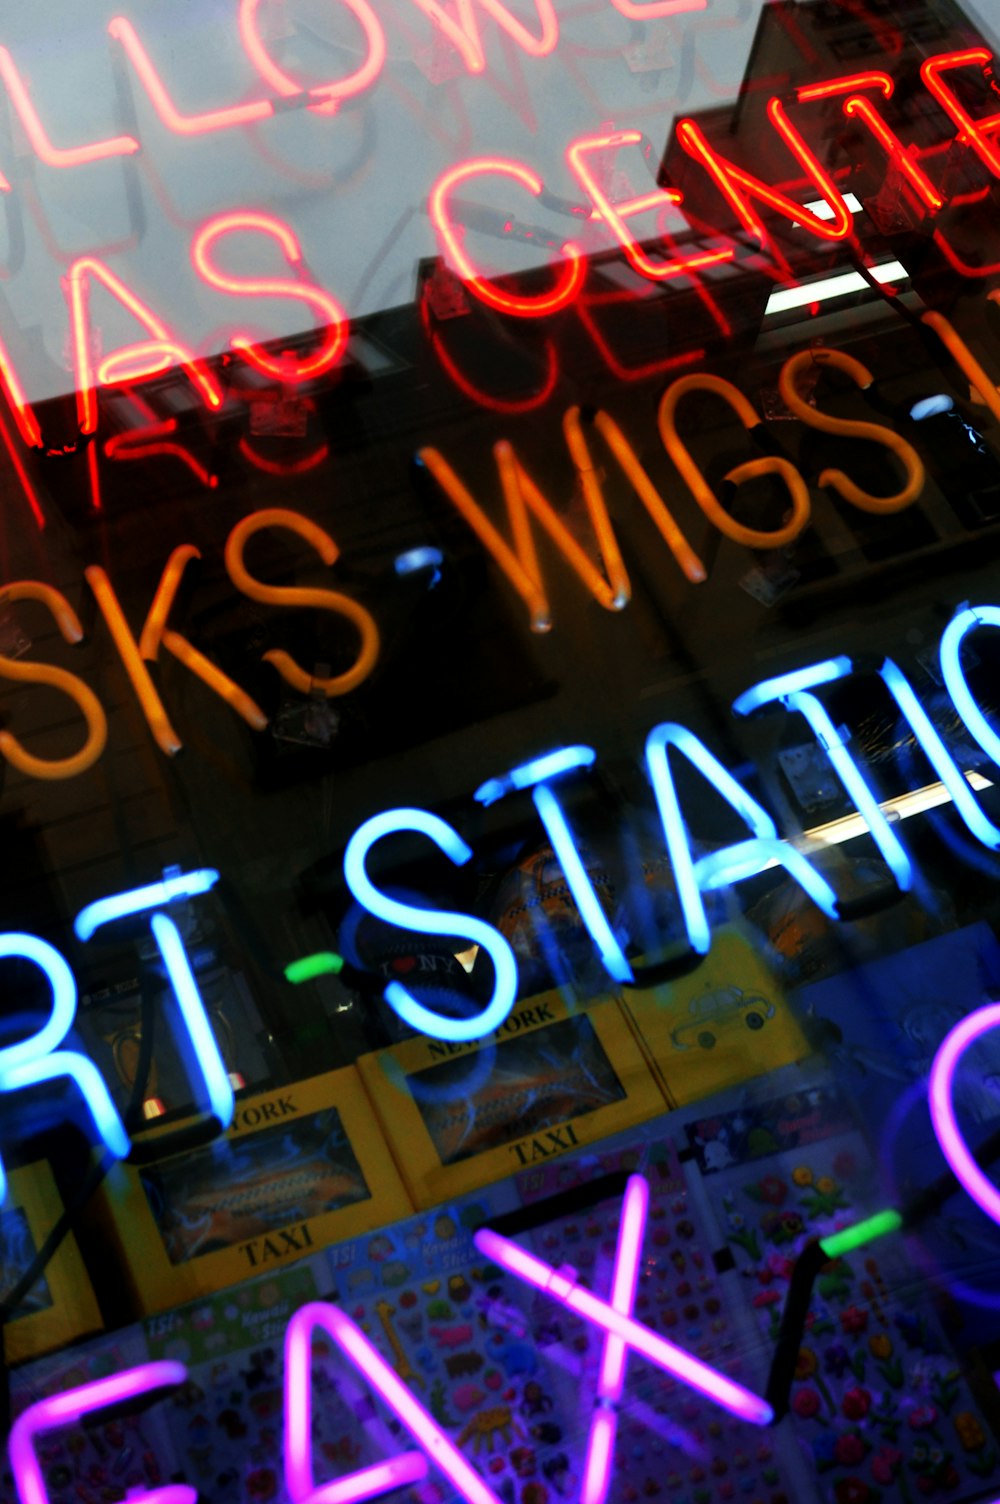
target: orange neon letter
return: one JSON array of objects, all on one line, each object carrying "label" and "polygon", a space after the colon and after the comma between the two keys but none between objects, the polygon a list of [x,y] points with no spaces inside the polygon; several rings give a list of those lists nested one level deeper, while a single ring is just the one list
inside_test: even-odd
[{"label": "orange neon letter", "polygon": [[452,222],[448,210],[448,198],[454,188],[472,177],[489,172],[505,175],[518,182],[536,197],[544,191],[542,179],[524,164],[510,159],[480,158],[458,164],[445,171],[433,186],[429,201],[430,217],[451,266],[480,300],[498,311],[520,317],[546,317],[566,306],[578,295],[586,274],[586,268],[578,246],[569,240],[561,248],[567,260],[551,290],[546,294],[524,296],[508,293],[480,276],[464,248],[461,232]]},{"label": "orange neon letter", "polygon": [[10,52],[5,47],[0,47],[0,74],[32,148],[43,163],[56,168],[67,168],[115,156],[133,154],[139,150],[139,143],[131,136],[118,136],[75,148],[58,148],[52,145],[33,105],[28,90],[17,69]]},{"label": "orange neon letter", "polygon": [[295,533],[313,549],[327,566],[332,566],[340,551],[328,534],[300,514],[280,507],[251,513],[232,529],[225,546],[225,564],[231,580],[238,590],[252,599],[264,603],[288,607],[298,606],[334,612],[347,618],[359,632],[360,644],[357,659],[350,669],[335,677],[317,678],[302,670],[284,650],[271,650],[263,655],[265,661],[272,663],[284,680],[303,695],[318,691],[329,697],[344,695],[357,687],[372,671],[378,659],[380,640],[376,622],[363,607],[346,595],[322,589],[269,586],[250,574],[243,561],[244,548],[251,537],[267,528],[281,528]]},{"label": "orange neon letter", "polygon": [[115,591],[105,570],[99,566],[89,566],[84,573],[107,624],[154,738],[162,751],[170,757],[182,749],[182,744],[169,719],[162,702],[149,674]]},{"label": "orange neon letter", "polygon": [[756,198],[784,217],[803,226],[822,239],[840,240],[852,233],[853,217],[833,180],[788,118],[780,99],[773,97],[767,105],[768,117],[788,148],[830,207],[833,215],[832,220],[821,220],[799,203],[721,156],[710,143],[693,119],[683,119],[676,125],[677,135],[685,151],[702,164],[734,211],[744,230],[763,244],[767,239],[766,231],[752,209],[750,200]]},{"label": "orange neon letter", "polygon": [[255,730],[264,730],[268,724],[266,715],[240,687],[179,633],[169,628],[168,619],[187,564],[193,559],[201,557],[199,550],[192,545],[181,545],[173,550],[164,569],[139,639],[139,654],[147,661],[156,661],[161,645],[200,678]]},{"label": "orange neon letter", "polygon": [[258,122],[275,114],[271,100],[262,100],[194,115],[183,115],[175,107],[156,70],[130,22],[125,17],[115,17],[108,25],[108,33],[122,45],[160,120],[171,132],[190,136]]},{"label": "orange neon letter", "polygon": [[[27,776],[50,781],[71,778],[89,769],[103,753],[107,736],[107,721],[99,700],[79,677],[57,667],[0,656],[0,676],[18,683],[36,683],[56,689],[69,696],[81,711],[87,726],[87,737],[83,747],[73,755],[58,759],[41,759],[26,751],[17,738],[7,731],[0,731],[0,753],[19,771]],[[69,644],[82,641],[83,631],[78,618],[62,594],[46,584],[35,581],[22,581],[0,588],[0,605],[17,600],[35,600],[45,605],[55,620],[62,636]]]},{"label": "orange neon letter", "polygon": [[[415,0],[416,4],[449,39],[461,55],[469,73],[482,73],[486,66],[485,54],[475,10],[475,0],[456,0],[457,18],[436,0]],[[546,57],[555,50],[559,37],[558,20],[551,0],[535,0],[536,11],[541,25],[541,37],[536,37],[498,0],[477,0],[482,7],[526,54],[536,57]]]},{"label": "orange neon letter", "polygon": [[809,371],[813,365],[832,366],[847,374],[863,391],[873,384],[872,374],[861,362],[841,351],[815,347],[798,352],[785,362],[779,377],[779,390],[786,407],[808,426],[823,432],[875,442],[889,449],[898,458],[906,473],[906,484],[897,494],[881,498],[863,490],[839,469],[829,468],[821,472],[818,482],[821,487],[834,489],[849,503],[869,513],[886,514],[898,511],[912,504],[921,493],[925,479],[924,465],[915,449],[885,425],[836,418],[822,413],[799,394],[797,385],[800,373]]},{"label": "orange neon letter", "polygon": [[936,333],[969,381],[970,386],[988,408],[995,419],[1000,423],[1000,389],[993,382],[975,355],[948,319],[937,312],[929,310],[921,314],[921,320]]},{"label": "orange neon letter", "polygon": [[387,52],[384,32],[377,16],[366,0],[342,0],[356,17],[364,33],[367,50],[365,61],[344,79],[305,89],[277,65],[265,47],[257,25],[257,14],[261,0],[240,0],[239,29],[244,48],[253,65],[275,92],[284,97],[290,97],[306,93],[318,102],[311,107],[322,113],[333,113],[343,100],[360,94],[375,82],[385,63]]},{"label": "orange neon letter", "polygon": [[808,488],[796,467],[781,457],[770,455],[735,466],[724,479],[735,486],[764,474],[775,474],[784,481],[792,501],[791,517],[783,527],[770,532],[750,528],[736,521],[720,503],[676,431],[676,408],[682,397],[692,390],[708,391],[722,397],[734,411],[748,432],[759,425],[761,420],[745,396],[728,381],[707,373],[696,373],[676,379],[661,398],[658,419],[661,437],[670,456],[706,516],[725,536],[750,548],[763,549],[782,547],[793,541],[808,523],[811,511]]},{"label": "orange neon letter", "polygon": [[[605,503],[599,472],[593,462],[578,408],[572,407],[563,416],[564,437],[580,483],[581,491],[604,568],[603,575],[531,477],[509,443],[501,440],[493,448],[510,525],[513,547],[507,542],[445,458],[434,448],[424,448],[418,456],[525,602],[533,631],[546,632],[552,625],[550,605],[530,525],[532,515],[590,594],[606,611],[622,610],[631,597],[631,586]],[[696,582],[705,578],[703,566],[691,549],[618,424],[599,411],[593,421],[689,580]]]},{"label": "orange neon letter", "polygon": [[[176,365],[184,370],[208,408],[216,409],[222,406],[223,394],[207,366],[176,338],[158,316],[145,304],[100,260],[85,256],[77,259],[70,268],[67,284],[76,366],[77,405],[80,428],[84,434],[95,433],[97,425],[96,385],[140,381]],[[151,339],[127,346],[100,361],[95,372],[92,363],[91,327],[88,309],[90,277],[96,278],[150,332]]]},{"label": "orange neon letter", "polygon": [[974,150],[993,175],[1000,177],[1000,153],[988,133],[1000,124],[1000,115],[974,120],[941,76],[943,72],[966,66],[978,66],[982,71],[993,62],[993,55],[985,48],[975,48],[964,51],[939,54],[926,59],[920,67],[922,82],[958,127],[958,141]]},{"label": "orange neon letter", "polygon": [[195,237],[191,250],[192,260],[197,271],[209,285],[238,296],[270,296],[299,299],[311,307],[321,324],[328,326],[319,350],[306,359],[288,359],[272,356],[243,334],[234,335],[229,343],[257,370],[276,379],[298,382],[322,375],[337,363],[346,348],[349,324],[342,309],[331,296],[310,282],[238,276],[220,271],[208,257],[218,238],[230,233],[243,231],[263,233],[277,240],[287,260],[297,269],[301,267],[303,259],[297,238],[289,227],[273,216],[248,210],[239,210],[216,216],[204,225]]},{"label": "orange neon letter", "polygon": [[642,144],[643,134],[636,130],[624,130],[576,140],[567,148],[567,157],[571,168],[611,232],[620,242],[630,263],[640,275],[657,281],[692,273],[703,267],[732,259],[735,253],[732,248],[702,253],[689,258],[653,259],[638,245],[625,223],[626,217],[647,210],[678,206],[683,200],[679,191],[657,187],[648,194],[625,201],[612,204],[586,161],[586,153]]}]

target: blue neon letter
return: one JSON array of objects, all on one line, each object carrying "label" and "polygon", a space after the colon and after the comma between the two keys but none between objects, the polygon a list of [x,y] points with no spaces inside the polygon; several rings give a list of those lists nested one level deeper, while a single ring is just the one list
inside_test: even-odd
[{"label": "blue neon letter", "polygon": [[[151,927],[169,979],[205,1090],[210,1112],[225,1128],[230,1125],[234,1112],[233,1089],[214,1035],[178,929],[166,914],[153,913]],[[218,879],[218,871],[203,869],[189,873],[175,873],[161,881],[96,901],[83,909],[74,922],[75,933],[82,940],[88,940],[99,927],[122,917],[147,912],[179,899],[207,892]]]},{"label": "blue neon letter", "polygon": [[968,607],[957,613],[943,634],[940,645],[940,660],[944,681],[957,711],[971,734],[989,758],[1000,766],[1000,739],[975,702],[967,684],[960,660],[960,648],[967,633],[979,626],[1000,626],[1000,608],[991,606]]},{"label": "blue neon letter", "polygon": [[517,997],[517,968],[513,951],[502,935],[490,925],[472,916],[423,908],[389,897],[374,886],[364,866],[370,848],[382,837],[407,830],[425,835],[456,865],[465,865],[473,852],[453,828],[437,816],[417,808],[402,808],[383,812],[365,822],[350,839],[344,857],[345,878],[353,896],[366,910],[388,923],[422,934],[444,936],[462,935],[489,953],[495,972],[493,994],[487,1006],[471,1019],[456,1020],[423,1006],[400,982],[390,982],[383,993],[386,1001],[407,1025],[431,1037],[460,1042],[478,1039],[498,1028],[508,1016]]},{"label": "blue neon letter", "polygon": [[[129,1140],[106,1085],[96,1066],[78,1051],[57,1049],[74,1022],[78,992],[73,975],[63,956],[48,943],[30,934],[8,933],[0,935],[0,958],[20,957],[31,961],[45,973],[52,992],[52,1012],[44,1026],[28,1039],[0,1049],[0,1092],[7,1092],[63,1077],[72,1079],[82,1094],[100,1139],[116,1158],[125,1158],[131,1149]],[[0,1203],[6,1197],[6,1179],[0,1159]]]},{"label": "blue neon letter", "polygon": [[980,808],[966,778],[955,762],[905,676],[893,661],[886,658],[880,674],[910,725],[919,744],[950,795],[960,816],[970,831],[978,840],[991,849],[1000,849],[1000,829],[989,820]]},{"label": "blue neon letter", "polygon": [[633,972],[611,927],[583,862],[561,805],[548,780],[566,772],[592,765],[597,758],[592,748],[585,746],[569,746],[538,757],[484,783],[474,794],[476,801],[488,806],[510,791],[531,788],[533,800],[583,922],[596,946],[606,970],[617,982],[633,982]]},{"label": "blue neon letter", "polygon": [[867,825],[900,890],[908,891],[912,884],[912,868],[906,851],[893,830],[824,706],[811,691],[817,686],[849,675],[852,670],[851,659],[838,657],[763,681],[737,697],[733,707],[737,714],[746,715],[760,705],[779,701],[790,712],[798,711],[804,716],[827,755],[843,787]]},{"label": "blue neon letter", "polygon": [[[664,830],[669,856],[672,864],[689,943],[698,954],[707,954],[711,942],[710,931],[701,893],[748,878],[775,864],[782,865],[829,918],[838,918],[836,894],[826,880],[797,848],[780,839],[772,818],[689,729],[674,723],[663,723],[652,730],[646,740],[646,762]],[[669,747],[684,755],[751,828],[753,839],[725,847],[695,862],[667,755]]]}]

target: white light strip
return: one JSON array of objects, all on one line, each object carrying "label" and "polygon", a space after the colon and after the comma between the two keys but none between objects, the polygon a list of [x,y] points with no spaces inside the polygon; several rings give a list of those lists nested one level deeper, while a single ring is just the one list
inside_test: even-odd
[{"label": "white light strip", "polygon": [[[850,272],[777,291],[770,296],[766,310],[769,315],[869,289],[869,284],[859,272]],[[878,283],[894,282],[907,279],[909,275],[904,267],[897,260],[868,269]]]},{"label": "white light strip", "polygon": [[[860,814],[854,813],[820,825],[789,839],[788,843],[809,855],[816,845],[835,846],[870,833],[869,826]],[[938,781],[882,802],[879,807],[890,821],[902,820],[951,802],[951,796],[944,783]],[[974,790],[981,791],[993,786],[990,780],[972,770],[963,775]],[[763,871],[780,865],[775,858],[761,865],[759,870]]]},{"label": "white light strip", "polygon": [[[823,220],[832,220],[834,216],[834,211],[831,205],[824,198],[806,204],[804,207],[818,219]],[[848,192],[842,196],[846,206],[851,213],[864,213],[863,206],[853,193]]]}]

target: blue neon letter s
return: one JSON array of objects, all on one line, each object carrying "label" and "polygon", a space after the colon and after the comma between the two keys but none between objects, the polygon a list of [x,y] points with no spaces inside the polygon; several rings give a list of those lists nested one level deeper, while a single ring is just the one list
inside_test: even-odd
[{"label": "blue neon letter s", "polygon": [[383,895],[370,880],[364,867],[367,854],[376,841],[389,834],[410,830],[427,835],[452,862],[461,866],[472,857],[471,849],[451,826],[437,816],[417,808],[402,808],[383,812],[365,822],[350,839],[344,857],[345,879],[355,899],[369,912],[388,923],[425,935],[462,935],[488,952],[495,970],[494,990],[488,1005],[471,1019],[454,1020],[422,1005],[400,982],[389,982],[384,993],[385,1000],[410,1027],[434,1037],[464,1043],[480,1038],[498,1028],[510,1013],[517,996],[517,969],[513,951],[501,934],[487,923],[472,916],[418,907]]}]

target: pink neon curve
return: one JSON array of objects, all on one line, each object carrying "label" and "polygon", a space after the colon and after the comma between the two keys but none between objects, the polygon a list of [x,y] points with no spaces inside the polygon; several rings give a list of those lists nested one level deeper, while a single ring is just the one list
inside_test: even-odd
[{"label": "pink neon curve", "polygon": [[578,296],[586,275],[586,266],[578,246],[569,240],[561,248],[567,264],[560,272],[552,289],[546,294],[522,296],[506,292],[478,275],[447,212],[447,197],[454,187],[479,174],[493,172],[511,177],[536,197],[543,192],[544,185],[540,177],[521,161],[498,158],[478,158],[459,163],[445,171],[434,184],[429,199],[430,218],[452,267],[480,300],[499,311],[518,317],[546,317],[566,306]]},{"label": "pink neon curve", "polygon": [[313,108],[322,113],[333,113],[342,101],[362,93],[375,82],[385,64],[387,53],[385,34],[377,16],[366,0],[341,0],[353,13],[364,31],[368,54],[364,63],[346,78],[330,83],[304,88],[277,66],[263,44],[257,25],[257,16],[260,0],[240,0],[238,25],[242,42],[247,55],[263,79],[281,96],[290,97],[306,93],[319,101]]},{"label": "pink neon curve", "polygon": [[[334,1305],[315,1301],[300,1308],[290,1320],[285,1335],[285,1483],[292,1504],[344,1504],[349,1500],[363,1499],[426,1477],[431,1462],[469,1504],[501,1504],[493,1492],[354,1323]],[[317,1487],[314,1483],[312,1465],[312,1397],[311,1368],[313,1332],[321,1327],[391,1410],[421,1448],[419,1453],[409,1452]]]},{"label": "pink neon curve", "polygon": [[[35,1454],[34,1439],[47,1431],[76,1424],[85,1416],[159,1390],[175,1388],[187,1380],[187,1369],[180,1362],[160,1361],[145,1364],[38,1401],[20,1415],[11,1428],[8,1444],[9,1459],[20,1504],[50,1504],[43,1469]],[[148,1500],[160,1504],[197,1504],[197,1489],[176,1484],[149,1491],[129,1493],[130,1500]]]},{"label": "pink neon curve", "polygon": [[19,73],[8,49],[0,46],[0,73],[30,143],[37,156],[47,165],[57,168],[67,168],[115,156],[132,154],[140,150],[139,143],[131,136],[122,135],[76,148],[58,148],[52,145],[32,103],[26,86]]},{"label": "pink neon curve", "polygon": [[[605,1504],[610,1485],[618,1417],[611,1407],[617,1404],[622,1396],[628,1347],[621,1338],[608,1333],[604,1339],[597,1384],[597,1407],[592,1418],[584,1466],[580,1504]],[[612,1277],[611,1306],[628,1317],[633,1313],[638,1284],[649,1199],[648,1182],[640,1175],[629,1176],[624,1197]]]},{"label": "pink neon curve", "polygon": [[1000,1026],[1000,1002],[994,1002],[967,1015],[949,1032],[936,1053],[928,1078],[929,1107],[935,1133],[946,1160],[963,1187],[984,1213],[1000,1225],[1000,1191],[977,1165],[959,1128],[953,1105],[953,1082],[959,1058],[980,1036]]},{"label": "pink neon curve", "polygon": [[[182,368],[210,409],[222,407],[223,394],[206,366],[173,337],[167,326],[101,260],[84,256],[74,261],[68,273],[67,288],[76,365],[77,403],[79,426],[83,434],[95,433],[97,425],[96,384],[120,384],[143,379],[176,365]],[[91,364],[90,327],[88,312],[88,276],[93,276],[145,326],[153,338],[126,347],[100,362],[96,374]]]},{"label": "pink neon curve", "polygon": [[769,1425],[774,1418],[772,1408],[767,1402],[630,1317],[618,1312],[610,1305],[576,1283],[575,1272],[556,1269],[510,1240],[488,1229],[482,1229],[474,1235],[474,1243],[485,1256],[603,1330],[617,1336],[649,1361],[738,1417],[756,1425]]},{"label": "pink neon curve", "polygon": [[[486,67],[485,54],[475,12],[474,0],[456,0],[456,16],[434,0],[415,0],[416,4],[447,37],[460,54],[469,73],[482,73]],[[542,36],[536,37],[498,0],[478,0],[482,7],[527,55],[539,58],[547,56],[555,50],[559,37],[558,19],[551,0],[535,0],[536,11],[542,26]]]},{"label": "pink neon curve", "polygon": [[598,216],[606,222],[610,231],[621,244],[628,259],[638,274],[652,280],[664,280],[732,259],[735,253],[733,249],[705,252],[689,257],[670,260],[652,260],[638,245],[625,224],[625,217],[646,210],[680,205],[683,197],[677,190],[658,188],[648,194],[619,203],[612,203],[585,160],[585,153],[642,144],[643,136],[639,130],[621,130],[576,140],[569,145],[566,155],[571,169],[594,204]]},{"label": "pink neon curve", "polygon": [[173,103],[131,23],[123,16],[112,18],[107,28],[110,35],[122,45],[159,118],[168,129],[178,134],[192,136],[253,123],[274,116],[274,105],[269,99],[192,115],[182,115]]},{"label": "pink neon curve", "polygon": [[346,349],[349,327],[345,312],[332,297],[314,284],[283,279],[236,276],[221,271],[209,260],[209,251],[219,237],[234,232],[256,232],[266,234],[277,240],[287,260],[295,267],[300,267],[303,259],[297,238],[287,225],[272,215],[250,210],[238,210],[213,216],[197,233],[191,247],[192,261],[198,273],[209,285],[236,296],[256,296],[292,298],[305,302],[328,327],[318,348],[310,357],[291,359],[272,356],[245,335],[235,334],[229,343],[252,366],[263,374],[282,381],[300,382],[320,376],[337,364]]}]

